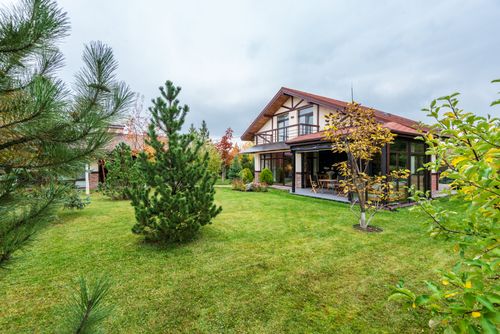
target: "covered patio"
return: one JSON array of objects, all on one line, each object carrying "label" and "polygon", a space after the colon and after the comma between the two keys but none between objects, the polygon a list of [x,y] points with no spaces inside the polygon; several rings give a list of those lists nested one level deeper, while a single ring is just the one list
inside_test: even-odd
[{"label": "covered patio", "polygon": [[343,196],[338,194],[331,191],[323,191],[319,190],[315,192],[310,188],[296,188],[295,193],[293,194],[297,195],[310,197],[334,201],[345,203],[349,203],[349,200],[347,196]]}]

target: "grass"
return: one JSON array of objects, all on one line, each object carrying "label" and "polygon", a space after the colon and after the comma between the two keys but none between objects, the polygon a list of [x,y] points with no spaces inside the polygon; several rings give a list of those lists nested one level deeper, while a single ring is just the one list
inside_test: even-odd
[{"label": "grass", "polygon": [[218,178],[216,181],[215,185],[229,185],[231,184],[231,180],[227,178],[226,178],[223,182],[221,178]]},{"label": "grass", "polygon": [[407,312],[394,303],[386,301],[391,287],[401,278],[405,278],[407,285],[422,290],[424,279],[436,277],[435,269],[450,264],[453,255],[447,252],[451,247],[442,241],[431,240],[426,234],[422,216],[404,209],[397,212],[383,212],[375,218],[376,224],[384,229],[383,233],[366,234],[352,229],[353,217],[345,204],[295,196],[275,190],[265,193],[246,193],[218,187],[216,201],[223,206],[223,211],[211,225],[203,228],[199,238],[189,244],[162,249],[143,243],[141,237],[132,234],[130,230],[134,222],[133,209],[127,201],[111,201],[94,194],[92,203],[86,210],[75,212],[63,211],[59,220],[43,230],[27,250],[16,253],[9,269],[0,272],[0,293],[2,300],[0,311],[0,326],[2,333],[55,333],[63,316],[61,305],[79,276],[106,274],[114,282],[107,300],[115,307],[112,315],[102,324],[107,333],[178,333],[182,332],[217,333],[417,333],[427,329],[427,317],[414,312]]}]

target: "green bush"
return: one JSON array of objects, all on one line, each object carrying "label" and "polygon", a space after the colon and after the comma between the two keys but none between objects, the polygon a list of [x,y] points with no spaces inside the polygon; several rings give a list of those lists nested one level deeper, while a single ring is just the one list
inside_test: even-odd
[{"label": "green bush", "polygon": [[273,183],[273,175],[270,169],[266,168],[264,168],[261,172],[259,176],[259,180],[261,184],[262,183],[269,185],[272,185]]},{"label": "green bush", "polygon": [[253,182],[254,178],[252,171],[248,168],[244,168],[240,173],[240,177],[244,184],[248,183]]},{"label": "green bush", "polygon": [[132,188],[145,183],[143,176],[136,165],[132,155],[131,149],[127,144],[122,142],[114,148],[109,159],[106,163],[107,174],[105,182],[101,189],[102,189],[104,195],[114,200],[126,200],[131,198],[129,192]]},{"label": "green bush", "polygon": [[63,201],[64,205],[64,208],[69,209],[76,209],[81,210],[90,203],[90,199],[87,195],[85,199],[83,199],[79,190],[75,189],[71,189],[66,193]]}]

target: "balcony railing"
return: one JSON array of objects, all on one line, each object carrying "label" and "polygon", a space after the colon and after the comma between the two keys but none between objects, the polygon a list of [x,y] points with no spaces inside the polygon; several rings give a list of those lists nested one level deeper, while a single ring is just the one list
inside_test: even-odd
[{"label": "balcony railing", "polygon": [[285,142],[290,139],[300,136],[313,133],[318,132],[320,126],[309,124],[296,124],[280,128],[261,132],[255,134],[255,145],[269,144],[274,143],[281,142]]}]

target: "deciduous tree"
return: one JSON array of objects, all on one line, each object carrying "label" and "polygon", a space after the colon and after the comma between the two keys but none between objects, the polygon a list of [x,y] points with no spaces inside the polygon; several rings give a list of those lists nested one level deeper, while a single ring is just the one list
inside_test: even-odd
[{"label": "deciduous tree", "polygon": [[[451,269],[442,269],[440,282],[426,282],[429,294],[418,295],[407,289],[401,281],[390,298],[406,300],[411,309],[418,308],[428,311],[430,319],[429,324],[432,330],[442,330],[446,333],[496,333],[500,322],[499,264],[500,260],[500,178],[498,172],[500,168],[500,119],[489,116],[482,117],[458,108],[458,93],[436,99],[424,111],[437,122],[434,129],[423,137],[428,146],[427,154],[436,156],[436,160],[427,164],[427,168],[434,170],[446,168],[440,177],[452,179],[451,188],[455,193],[454,200],[458,203],[462,202],[465,210],[462,215],[441,206],[440,201],[431,201],[423,192],[414,192],[414,200],[419,204],[416,210],[420,210],[427,215],[430,232],[433,237],[449,239],[459,259]],[[500,99],[491,104],[500,104]]]},{"label": "deciduous tree", "polygon": [[215,147],[216,147],[222,160],[222,164],[221,168],[222,172],[222,180],[225,180],[227,168],[229,167],[233,158],[231,152],[233,148],[232,138],[233,132],[232,128],[228,128],[225,133],[220,140],[216,143]]},{"label": "deciduous tree", "polygon": [[[345,193],[355,195],[352,201],[354,207],[355,203],[359,208],[359,227],[366,230],[375,213],[384,206],[394,193],[392,184],[386,175],[369,175],[368,171],[371,161],[380,153],[385,145],[392,142],[395,136],[386,128],[376,120],[372,109],[362,107],[357,103],[353,102],[348,104],[344,110],[327,115],[326,138],[332,142],[332,151],[336,153],[346,153],[348,159],[335,165],[344,179],[340,181],[340,186]],[[390,177],[401,178],[406,176],[406,171],[392,171]]]}]

